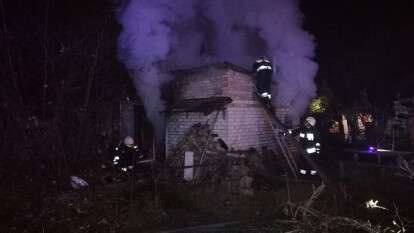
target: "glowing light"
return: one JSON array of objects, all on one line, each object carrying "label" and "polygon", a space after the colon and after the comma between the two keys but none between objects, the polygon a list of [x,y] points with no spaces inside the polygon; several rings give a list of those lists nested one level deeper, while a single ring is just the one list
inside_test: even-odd
[{"label": "glowing light", "polygon": [[388,152],[392,150],[381,149],[377,149],[378,152]]},{"label": "glowing light", "polygon": [[317,173],[317,171],[313,170],[312,169],[310,173],[312,174],[310,175],[316,175]]},{"label": "glowing light", "polygon": [[326,97],[322,96],[323,97],[319,97],[312,100],[309,106],[309,109],[311,113],[321,113],[325,112],[327,107],[328,107],[328,99]]},{"label": "glowing light", "polygon": [[300,173],[304,175],[307,173],[306,170],[300,169]]}]

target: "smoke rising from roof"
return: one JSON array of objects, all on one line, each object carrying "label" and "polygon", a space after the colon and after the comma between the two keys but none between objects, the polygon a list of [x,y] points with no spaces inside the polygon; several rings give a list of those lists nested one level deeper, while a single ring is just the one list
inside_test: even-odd
[{"label": "smoke rising from roof", "polygon": [[129,0],[117,9],[118,20],[123,27],[118,42],[120,61],[124,63],[133,78],[138,94],[143,100],[148,116],[157,128],[162,132],[162,118],[159,113],[164,108],[160,99],[160,86],[171,78],[166,75],[166,70],[193,68],[208,63],[227,61],[249,69],[256,58],[265,55],[272,60],[277,69],[274,78],[275,86],[273,95],[276,104],[291,105],[290,116],[297,117],[304,113],[311,98],[315,96],[316,87],[313,81],[317,71],[317,65],[313,60],[315,46],[313,42],[313,37],[302,29],[302,23],[303,17],[299,8],[299,2],[294,0],[183,0],[179,1],[165,0]]}]

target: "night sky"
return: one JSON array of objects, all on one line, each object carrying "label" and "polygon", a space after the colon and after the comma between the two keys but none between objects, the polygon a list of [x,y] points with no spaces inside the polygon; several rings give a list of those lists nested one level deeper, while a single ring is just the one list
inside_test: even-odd
[{"label": "night sky", "polygon": [[352,105],[353,99],[359,96],[359,92],[365,90],[369,95],[370,101],[381,106],[390,104],[390,100],[398,91],[403,95],[412,94],[410,86],[414,87],[414,73],[412,69],[412,55],[414,51],[414,12],[414,1],[407,0],[397,1],[359,1],[355,0],[339,1],[329,1],[315,0],[313,1],[301,1],[305,15],[305,28],[315,35],[317,46],[317,61],[320,67],[317,79],[319,83],[325,81],[334,88],[335,95],[347,105]]},{"label": "night sky", "polygon": [[[336,1],[308,0],[302,2],[302,7],[305,17],[305,29],[314,35],[317,44],[316,55],[316,60],[319,64],[317,79],[318,84],[331,86],[334,94],[344,106],[352,106],[354,100],[364,89],[369,95],[369,100],[378,105],[385,106],[391,103],[390,99],[398,92],[405,94],[409,93],[409,86],[414,83],[414,73],[411,69],[412,57],[414,50],[414,30],[413,26],[414,18],[414,1],[407,0],[391,1],[366,1],[348,0]],[[95,34],[98,32],[97,24],[105,28],[104,38],[108,43],[112,43],[110,55],[114,57],[111,65],[114,69],[118,69],[122,66],[116,62],[116,40],[120,29],[115,19],[111,15],[113,3],[108,1],[49,1],[49,48],[57,51],[63,46]],[[38,1],[3,1],[6,15],[6,21],[9,28],[9,36],[16,47],[21,47],[24,58],[37,63],[42,52],[42,35],[46,0]],[[38,64],[26,67],[34,74],[42,74]]]}]

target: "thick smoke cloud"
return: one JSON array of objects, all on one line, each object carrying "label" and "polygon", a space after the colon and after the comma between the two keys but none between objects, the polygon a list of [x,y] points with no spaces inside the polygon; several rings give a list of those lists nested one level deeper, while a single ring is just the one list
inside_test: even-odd
[{"label": "thick smoke cloud", "polygon": [[206,64],[223,61],[227,61],[249,69],[256,58],[264,55],[272,59],[277,70],[274,76],[274,93],[276,105],[286,105],[292,107],[289,114],[293,117],[298,117],[303,114],[310,99],[315,96],[316,88],[313,80],[317,70],[317,65],[312,59],[314,55],[314,45],[312,36],[302,29],[303,17],[299,9],[299,3],[294,0],[199,0],[132,0],[124,2],[123,6],[117,9],[118,19],[122,26],[122,30],[119,38],[119,58],[129,70],[136,86],[137,92],[144,102],[148,116],[161,133],[163,121],[160,112],[164,108],[160,98],[160,86],[171,78],[166,75],[166,70],[192,68]]}]

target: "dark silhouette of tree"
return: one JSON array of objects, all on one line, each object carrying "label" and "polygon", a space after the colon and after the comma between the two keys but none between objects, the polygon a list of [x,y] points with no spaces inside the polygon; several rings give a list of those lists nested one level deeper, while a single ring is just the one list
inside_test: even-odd
[{"label": "dark silhouette of tree", "polygon": [[127,95],[126,90],[130,83],[125,72],[116,59],[116,46],[119,27],[115,20],[110,2],[100,1],[53,1],[49,0],[37,1],[8,1],[0,0],[0,48],[2,52],[0,56],[0,141],[0,158],[9,167],[32,170],[38,173],[43,169],[58,177],[67,177],[68,173],[79,171],[90,165],[104,161],[111,144],[117,137],[118,107],[119,100]]}]

